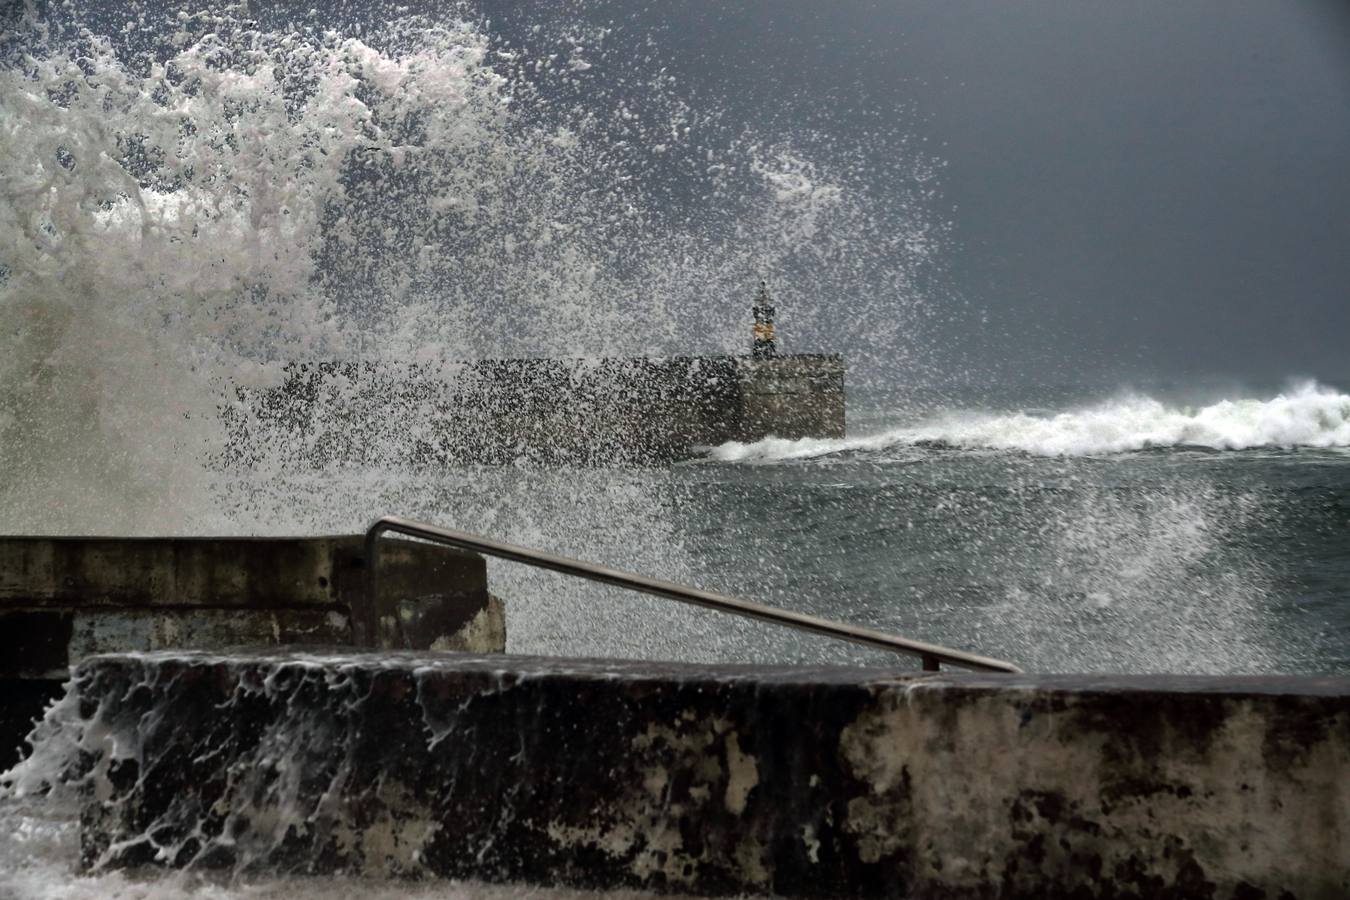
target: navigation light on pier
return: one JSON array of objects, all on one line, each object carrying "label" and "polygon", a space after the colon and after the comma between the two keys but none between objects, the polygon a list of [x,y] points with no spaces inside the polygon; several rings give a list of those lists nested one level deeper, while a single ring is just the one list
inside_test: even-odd
[{"label": "navigation light on pier", "polygon": [[752,312],[754,316],[752,353],[753,357],[768,357],[776,355],[776,336],[774,318],[776,310],[772,303],[765,281],[761,281],[758,294],[752,307]]}]

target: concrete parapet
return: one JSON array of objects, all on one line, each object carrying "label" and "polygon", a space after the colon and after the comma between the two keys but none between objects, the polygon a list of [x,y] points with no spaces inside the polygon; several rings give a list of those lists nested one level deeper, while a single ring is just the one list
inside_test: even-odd
[{"label": "concrete parapet", "polygon": [[51,746],[119,747],[114,759],[70,761],[85,788],[82,854],[89,867],[149,864],[487,879],[597,887],[632,886],[699,893],[936,898],[1202,898],[1220,900],[1340,898],[1350,895],[1350,679],[916,675],[873,670],[709,666],[419,654],[316,657],[266,654],[232,658],[160,655],[95,657],[78,667],[71,695],[48,718]]},{"label": "concrete parapet", "polygon": [[526,461],[549,465],[658,465],[695,456],[699,448],[768,437],[843,437],[845,416],[844,363],[839,355],[794,355],[760,359],[728,356],[613,359],[524,359],[435,364],[299,363],[288,366],[282,385],[268,389],[236,389],[238,402],[222,410],[230,439],[220,463],[227,467],[251,467],[266,462],[285,466],[502,464]]},{"label": "concrete parapet", "polygon": [[[7,653],[0,653],[0,676],[65,677],[69,662],[96,653],[135,650],[218,648],[231,645],[288,644],[355,644],[386,648],[428,649],[434,646],[490,652],[502,646],[467,646],[460,633],[488,608],[501,609],[488,598],[485,563],[479,556],[419,542],[385,542],[380,545],[380,592],[373,615],[364,618],[364,537],[352,535],[316,537],[204,538],[0,537],[0,641],[10,642]],[[25,631],[43,634],[44,640],[32,641]]]},{"label": "concrete parapet", "polygon": [[0,725],[0,763],[21,738],[75,661],[96,653],[282,644],[430,648],[498,652],[505,648],[503,604],[488,595],[485,564],[481,557],[423,543],[384,541],[380,546],[380,593],[373,611],[364,604],[364,541],[362,535],[294,538],[170,538],[0,537],[0,696],[8,710]]}]

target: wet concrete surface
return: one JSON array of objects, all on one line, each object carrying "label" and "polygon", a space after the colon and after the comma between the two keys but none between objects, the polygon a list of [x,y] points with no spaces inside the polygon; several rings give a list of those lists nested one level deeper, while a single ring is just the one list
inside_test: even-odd
[{"label": "wet concrete surface", "polygon": [[[293,655],[276,651],[245,656],[151,654],[95,658],[81,666],[57,732],[101,736],[69,772],[85,789],[83,859],[91,868],[148,865],[235,870],[455,878],[592,888],[635,888],[693,893],[940,898],[1330,898],[1350,895],[1350,679],[920,675],[909,671],[665,664],[449,654]],[[123,748],[100,764],[97,746]]]}]

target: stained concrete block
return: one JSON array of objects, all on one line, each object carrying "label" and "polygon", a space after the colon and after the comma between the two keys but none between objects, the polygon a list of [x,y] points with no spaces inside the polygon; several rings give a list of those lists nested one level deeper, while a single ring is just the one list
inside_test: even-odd
[{"label": "stained concrete block", "polygon": [[[28,671],[22,631],[41,632],[42,641],[31,643],[34,654],[41,650],[43,669],[51,668],[50,635],[65,627],[74,650],[59,666],[90,652],[268,643],[354,643],[382,647],[430,648],[439,641],[466,640],[459,632],[479,618],[475,633],[491,636],[501,631],[494,623],[482,623],[482,615],[500,617],[500,603],[489,603],[484,562],[479,556],[421,542],[387,541],[381,542],[379,590],[373,609],[366,609],[363,535],[290,538],[184,538],[0,537],[0,612],[13,653],[0,666],[0,673]],[[490,651],[503,648],[489,643],[472,649]]]},{"label": "stained concrete block", "polygon": [[0,766],[12,762],[11,749],[16,748],[74,662],[94,653],[291,644],[455,649],[495,653],[505,649],[504,608],[488,591],[483,558],[436,545],[406,541],[381,541],[379,590],[373,607],[365,602],[364,537],[353,535],[297,538],[160,538],[0,537],[0,701],[10,707],[0,729]]},{"label": "stained concrete block", "polygon": [[789,439],[810,438],[841,438],[845,436],[845,365],[839,355],[817,355],[738,360],[738,405],[735,428],[728,438],[745,442],[753,442],[770,436]]},{"label": "stained concrete block", "polygon": [[11,536],[0,538],[0,608],[54,608],[196,606],[239,607],[335,605],[340,602],[340,583],[345,573],[341,556],[346,547],[342,538],[277,539],[267,538],[124,538]]},{"label": "stained concrete block", "polygon": [[936,898],[1303,900],[1350,897],[1350,679],[990,676],[785,667],[723,667],[508,657],[392,655],[319,658],[261,654],[233,658],[161,655],[93,658],[77,669],[73,692],[48,722],[52,746],[84,745],[68,774],[84,788],[82,856],[87,867],[147,864],[515,881],[594,887],[628,886],[699,893]]}]

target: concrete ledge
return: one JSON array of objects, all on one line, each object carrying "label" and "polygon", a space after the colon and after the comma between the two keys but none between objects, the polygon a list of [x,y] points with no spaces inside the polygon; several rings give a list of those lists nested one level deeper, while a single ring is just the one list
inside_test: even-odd
[{"label": "concrete ledge", "polygon": [[166,654],[97,657],[78,667],[72,692],[45,726],[50,747],[83,746],[70,775],[84,785],[83,852],[86,866],[161,865],[454,877],[598,887],[633,886],[715,894],[768,891],[791,896],[877,896],[925,898],[1194,898],[1237,900],[1350,897],[1350,679],[971,676],[829,669],[692,666],[454,655],[304,656],[264,653],[235,658]]},{"label": "concrete ledge", "polygon": [[0,537],[0,705],[0,768],[15,761],[11,755],[75,662],[96,653],[267,645],[350,645],[500,652],[505,648],[504,605],[488,594],[484,559],[443,547],[408,541],[385,541],[380,544],[380,592],[372,609],[364,599],[364,539],[361,535],[288,538],[210,538]]},{"label": "concrete ledge", "polygon": [[[483,624],[483,614],[501,618],[501,603],[488,598],[485,563],[479,556],[421,542],[385,541],[380,544],[380,592],[373,609],[366,609],[363,535],[309,537],[221,538],[0,537],[0,650],[0,676],[64,677],[67,664],[92,653],[171,648],[204,649],[265,643],[340,644],[421,649],[450,645],[483,652],[503,650],[504,633],[495,623]],[[475,644],[466,629],[493,642]]]}]

